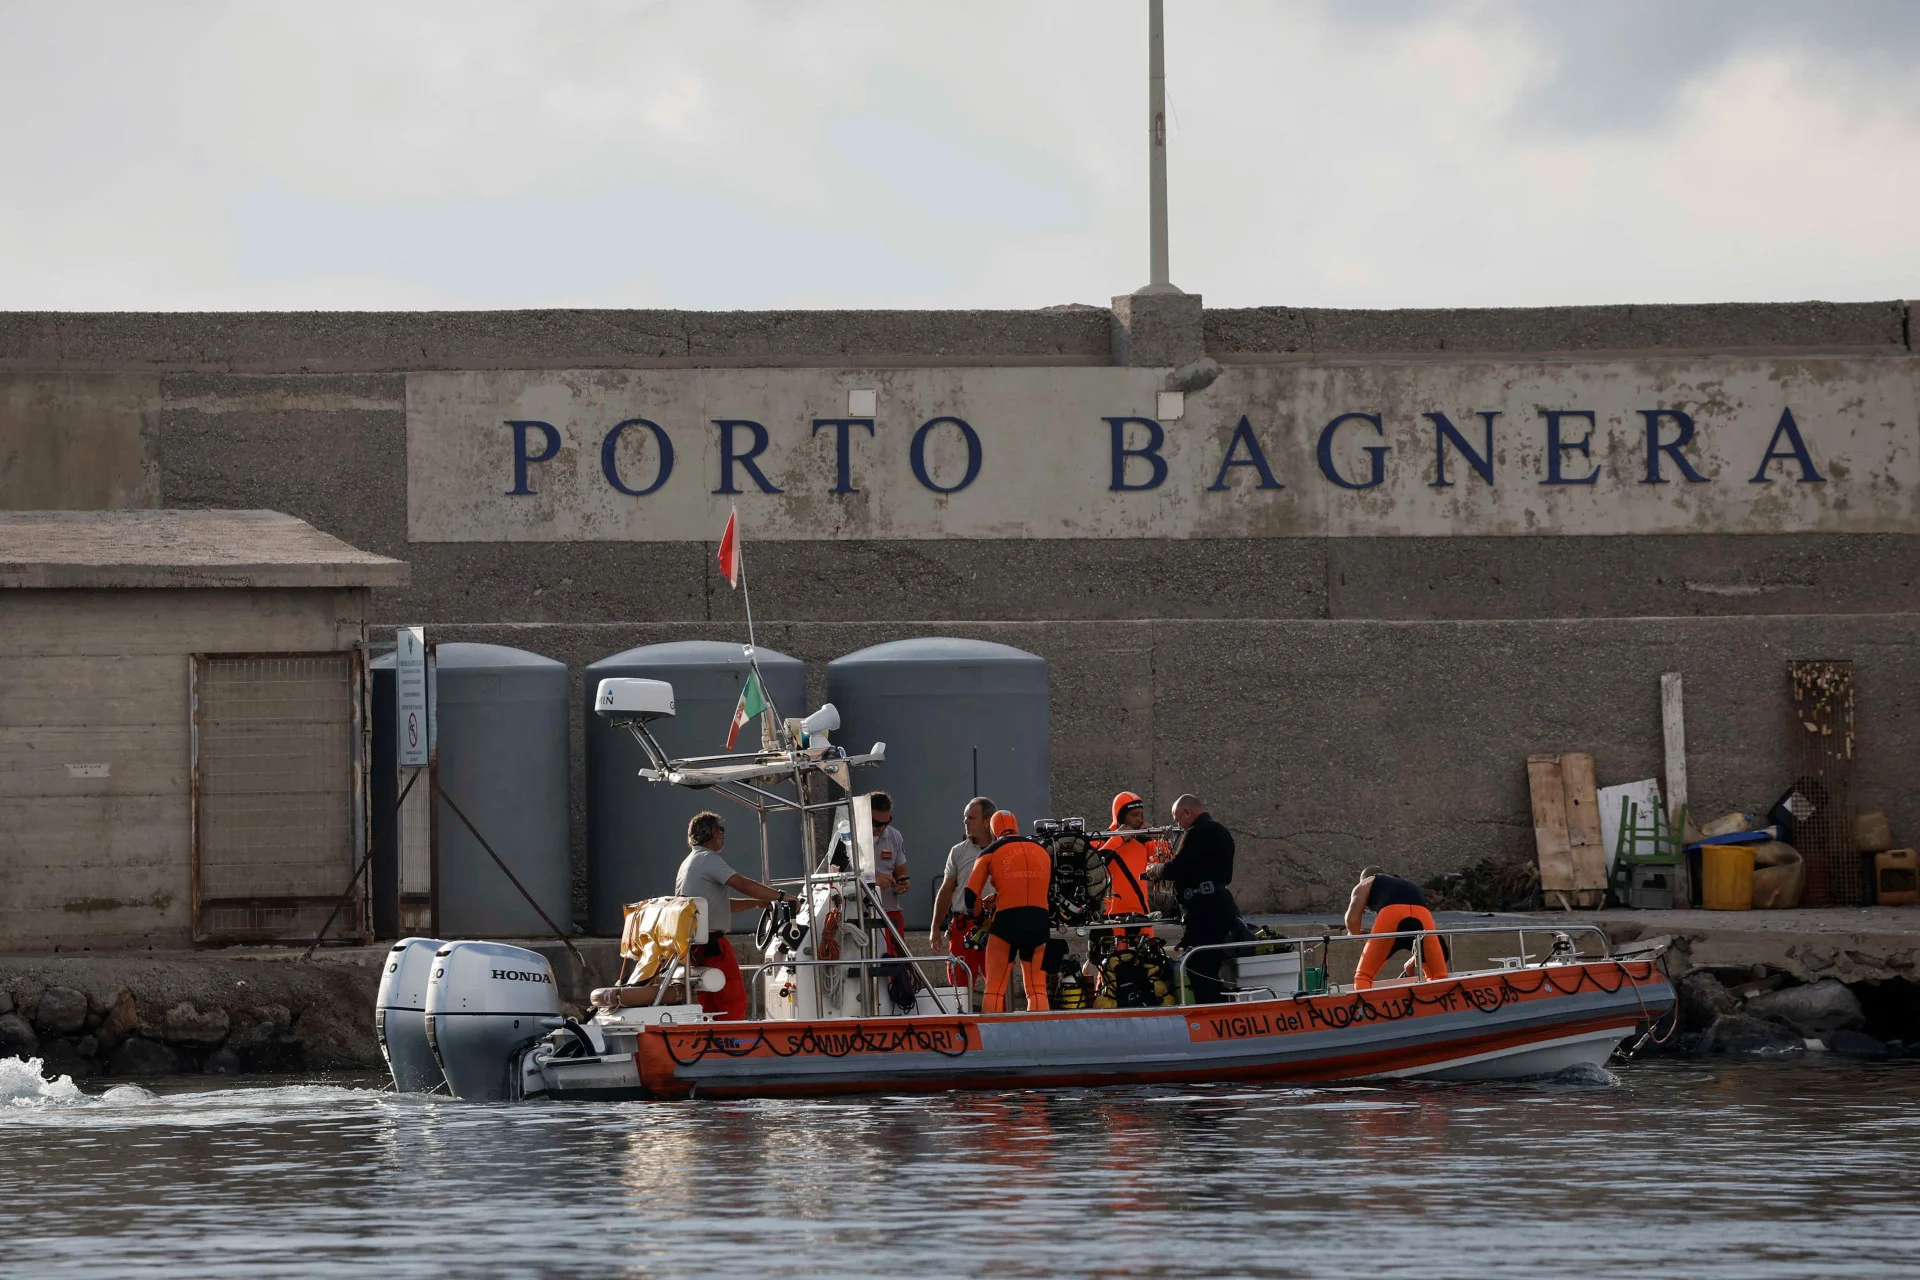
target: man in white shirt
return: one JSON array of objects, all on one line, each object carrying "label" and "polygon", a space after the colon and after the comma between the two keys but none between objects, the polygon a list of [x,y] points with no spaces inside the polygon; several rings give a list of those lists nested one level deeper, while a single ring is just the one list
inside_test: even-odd
[{"label": "man in white shirt", "polygon": [[[707,905],[708,936],[692,950],[695,963],[719,969],[726,977],[726,985],[718,993],[698,992],[700,1007],[731,1021],[744,1020],[747,1014],[747,994],[737,957],[726,935],[732,928],[733,907],[749,908],[786,899],[786,894],[734,871],[721,855],[725,841],[725,826],[718,813],[701,812],[692,819],[687,832],[691,849],[677,870],[674,895],[705,898]],[[745,897],[734,897],[728,890],[736,890]]]},{"label": "man in white shirt", "polygon": [[[870,797],[876,868],[875,880],[882,907],[895,929],[904,939],[905,919],[899,899],[909,888],[904,838],[899,829],[891,824],[892,802],[890,795],[883,791],[874,791]],[[887,945],[888,955],[900,955],[900,948],[889,934]]]},{"label": "man in white shirt", "polygon": [[965,962],[965,966],[949,964],[949,983],[959,986],[982,982],[985,970],[984,942],[978,947],[970,945],[970,935],[979,935],[981,923],[992,916],[993,887],[989,878],[975,914],[954,910],[956,894],[966,885],[980,852],[992,842],[990,819],[997,810],[996,803],[986,796],[976,796],[968,802],[963,812],[963,827],[966,838],[952,847],[947,858],[943,881],[937,892],[928,942],[937,947],[944,933],[949,955]]}]

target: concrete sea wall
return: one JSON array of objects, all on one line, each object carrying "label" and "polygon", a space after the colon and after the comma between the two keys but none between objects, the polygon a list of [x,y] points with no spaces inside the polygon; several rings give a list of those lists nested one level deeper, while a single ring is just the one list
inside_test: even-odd
[{"label": "concrete sea wall", "polygon": [[[1147,790],[1159,805],[1191,788],[1246,837],[1240,881],[1249,908],[1326,907],[1364,861],[1426,876],[1491,856],[1531,856],[1524,759],[1529,752],[1591,750],[1604,783],[1660,774],[1659,672],[1685,673],[1694,810],[1764,807],[1787,783],[1787,660],[1853,658],[1859,697],[1858,804],[1887,811],[1902,842],[1920,835],[1914,621],[1920,614],[1920,525],[1901,515],[1874,532],[1661,532],[1561,536],[1304,534],[1252,537],[851,538],[752,542],[749,552],[762,642],[808,660],[817,694],[828,660],[871,642],[927,633],[976,636],[1030,648],[1051,661],[1054,795],[1061,811],[1103,815],[1115,789]],[[117,504],[277,508],[361,548],[410,561],[412,586],[373,593],[374,624],[426,623],[435,637],[513,644],[573,666],[649,640],[740,637],[738,605],[712,564],[713,529],[658,541],[409,541],[409,375],[491,370],[1190,368],[1200,365],[1320,368],[1369,363],[1687,361],[1697,381],[1756,360],[1845,359],[1897,380],[1915,376],[1908,307],[1903,302],[1429,312],[1163,308],[1141,299],[1034,312],[804,313],[565,312],[261,315],[0,315],[0,426],[25,465],[0,470],[0,503],[12,506]],[[76,471],[49,443],[92,404],[91,429],[113,436],[92,472]],[[915,848],[943,848],[958,836],[951,815],[898,815]],[[579,726],[574,727],[575,852],[583,841]],[[1920,424],[1897,405],[1888,421],[1920,447]]]}]

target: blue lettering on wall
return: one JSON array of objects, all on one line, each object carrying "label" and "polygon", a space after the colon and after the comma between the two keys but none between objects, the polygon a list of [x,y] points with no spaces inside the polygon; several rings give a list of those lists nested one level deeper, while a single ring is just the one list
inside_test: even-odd
[{"label": "blue lettering on wall", "polygon": [[[1674,462],[1689,483],[1708,483],[1708,478],[1696,472],[1680,450],[1691,441],[1695,433],[1695,427],[1692,417],[1683,411],[1667,409],[1639,410],[1645,422],[1647,441],[1647,470],[1643,483],[1658,484],[1667,482],[1662,475],[1660,458],[1663,453]],[[1679,424],[1679,434],[1671,441],[1662,443],[1660,439],[1660,422],[1661,418],[1671,418]]]},{"label": "blue lettering on wall", "polygon": [[1485,442],[1485,455],[1475,451],[1445,414],[1440,412],[1428,412],[1424,414],[1435,426],[1436,456],[1436,478],[1429,487],[1453,487],[1446,473],[1447,447],[1449,440],[1465,462],[1489,484],[1494,482],[1493,422],[1500,412],[1481,411],[1477,414],[1483,419]]},{"label": "blue lettering on wall", "polygon": [[[1233,433],[1214,483],[1209,486],[1209,491],[1228,490],[1226,481],[1229,469],[1236,467],[1252,467],[1259,477],[1258,489],[1279,489],[1285,487],[1274,477],[1247,416],[1243,415]],[[1236,456],[1244,445],[1247,455],[1244,459]]]},{"label": "blue lettering on wall", "polygon": [[[1168,472],[1167,464],[1160,452],[1165,442],[1164,428],[1154,419],[1134,417],[1109,417],[1102,419],[1109,424],[1111,432],[1112,454],[1110,491],[1134,491],[1155,489],[1166,480]],[[1136,457],[1145,459],[1150,466],[1151,478],[1143,484],[1127,483],[1129,460]],[[1138,447],[1127,447],[1127,427],[1132,424],[1144,426],[1148,432],[1146,444]]]},{"label": "blue lettering on wall", "polygon": [[[601,462],[603,473],[612,488],[627,496],[646,496],[659,490],[669,480],[674,464],[674,451],[670,438],[658,424],[643,418],[633,418],[617,424],[604,437],[601,449]],[[617,451],[620,438],[627,429],[635,426],[647,428],[653,435],[659,454],[659,462],[654,480],[644,488],[633,488],[624,483],[619,473]]]},{"label": "blue lettering on wall", "polygon": [[[1772,483],[1772,478],[1767,475],[1768,466],[1775,460],[1796,460],[1801,469],[1800,482],[1824,483],[1826,479],[1817,471],[1790,408],[1785,408],[1758,469],[1750,483]],[[1789,447],[1782,452],[1779,447],[1783,434],[1787,439]]]},{"label": "blue lettering on wall", "polygon": [[[754,460],[769,447],[769,437],[766,428],[757,422],[742,420],[713,420],[713,424],[720,429],[720,456],[719,471],[720,487],[712,492],[716,494],[738,494],[743,491],[735,485],[733,469],[736,464],[744,468],[763,493],[776,494],[785,492],[768,480]],[[734,447],[734,432],[735,428],[746,428],[753,441],[752,447],[742,453],[736,453]]]},{"label": "blue lettering on wall", "polygon": [[[514,430],[514,487],[506,492],[508,496],[535,494],[529,483],[528,464],[544,462],[553,458],[560,448],[561,440],[559,433],[551,424],[539,421],[507,421],[506,425]],[[545,442],[545,450],[538,454],[529,454],[527,450],[528,431],[538,428]]]},{"label": "blue lettering on wall", "polygon": [[1369,478],[1363,482],[1351,481],[1340,475],[1334,463],[1333,452],[1334,437],[1339,427],[1346,422],[1352,420],[1370,423],[1378,435],[1385,435],[1380,415],[1353,412],[1340,415],[1331,420],[1320,434],[1317,451],[1319,467],[1328,480],[1341,487],[1356,490],[1368,489],[1380,485],[1384,478],[1384,454],[1389,451],[1389,446],[1367,446],[1364,450],[1370,457]]},{"label": "blue lettering on wall", "polygon": [[864,426],[872,438],[875,432],[875,423],[873,419],[862,419],[815,419],[812,424],[812,433],[815,437],[823,427],[835,427],[837,438],[837,480],[832,492],[836,494],[847,494],[859,492],[851,483],[850,472],[850,429],[856,426]]},{"label": "blue lettering on wall", "polygon": [[[977,478],[982,464],[982,452],[980,440],[969,424],[957,417],[944,416],[930,419],[916,431],[910,446],[910,464],[916,479],[928,490],[942,494],[951,494],[965,489]],[[956,484],[944,487],[934,482],[927,471],[925,463],[925,441],[934,427],[952,423],[961,431],[967,451],[968,463],[962,479]]]},{"label": "blue lettering on wall", "polygon": [[[1596,417],[1592,411],[1543,410],[1541,414],[1547,419],[1547,433],[1546,456],[1549,476],[1541,483],[1553,485],[1588,485],[1596,483],[1601,470],[1596,464],[1585,476],[1569,477],[1562,473],[1566,452],[1576,450],[1591,461],[1591,444]],[[1564,440],[1560,425],[1565,418],[1584,418],[1589,428],[1588,435],[1578,440]]]}]

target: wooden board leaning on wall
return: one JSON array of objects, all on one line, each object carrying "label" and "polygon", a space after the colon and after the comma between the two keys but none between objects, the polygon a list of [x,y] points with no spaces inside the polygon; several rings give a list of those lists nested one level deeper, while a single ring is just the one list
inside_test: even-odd
[{"label": "wooden board leaning on wall", "polygon": [[1593,758],[1588,753],[1566,753],[1558,755],[1530,755],[1527,761],[1529,785],[1542,892],[1548,907],[1593,909],[1605,903],[1607,869],[1597,799]]}]

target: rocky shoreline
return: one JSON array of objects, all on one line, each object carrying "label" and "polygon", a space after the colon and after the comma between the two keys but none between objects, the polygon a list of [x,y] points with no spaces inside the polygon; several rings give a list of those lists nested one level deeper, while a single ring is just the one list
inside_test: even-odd
[{"label": "rocky shoreline", "polygon": [[371,1025],[379,970],[358,965],[270,963],[226,958],[53,957],[0,959],[0,1057],[38,1058],[48,1078],[136,1077],[192,1073],[222,1074],[315,1072],[376,1069],[384,1066]]},{"label": "rocky shoreline", "polygon": [[1859,1059],[1920,1058],[1920,987],[1908,982],[1847,984],[1831,977],[1798,984],[1787,974],[1763,964],[1750,966],[1706,966],[1690,969],[1676,983],[1680,1016],[1677,1032],[1655,1051],[1687,1057],[1786,1057],[1824,1051]]}]

